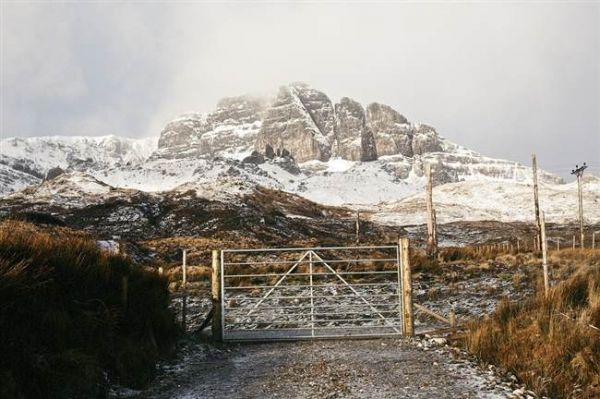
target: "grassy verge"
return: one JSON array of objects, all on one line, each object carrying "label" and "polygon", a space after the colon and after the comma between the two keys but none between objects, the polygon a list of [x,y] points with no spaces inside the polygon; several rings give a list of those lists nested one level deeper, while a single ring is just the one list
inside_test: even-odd
[{"label": "grassy verge", "polygon": [[[43,229],[26,223],[13,221],[0,224],[0,335],[0,397],[24,398],[97,398],[106,396],[109,381],[132,387],[141,387],[152,378],[156,360],[171,348],[177,331],[168,307],[169,301],[166,279],[133,266],[127,258],[102,253],[97,247],[95,241],[83,234],[62,228]],[[127,306],[122,300],[122,277],[128,278]]]},{"label": "grassy verge", "polygon": [[532,389],[541,394],[554,398],[600,398],[600,332],[591,326],[600,327],[600,268],[597,261],[600,257],[599,251],[581,251],[577,255],[566,252],[556,255],[556,261],[566,257],[582,263],[572,275],[552,288],[547,296],[539,288],[536,296],[527,301],[519,303],[502,302],[491,317],[474,322],[470,325],[466,340],[467,348],[485,362],[497,364],[514,373]]}]

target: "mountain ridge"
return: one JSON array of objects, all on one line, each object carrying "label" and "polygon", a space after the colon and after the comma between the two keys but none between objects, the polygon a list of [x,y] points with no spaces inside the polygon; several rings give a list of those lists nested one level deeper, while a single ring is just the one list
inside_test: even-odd
[{"label": "mountain ridge", "polygon": [[[487,157],[445,139],[431,126],[412,122],[390,106],[374,102],[365,106],[345,96],[336,104],[324,93],[301,82],[281,87],[271,98],[246,95],[221,99],[213,112],[183,114],[169,122],[157,138],[129,139],[116,136],[88,137],[47,136],[36,138],[11,138],[0,140],[0,196],[26,201],[28,195],[50,201],[50,197],[34,190],[11,193],[42,183],[45,179],[66,172],[84,174],[115,189],[131,189],[146,192],[158,192],[194,190],[200,196],[231,200],[261,187],[295,194],[325,205],[372,209],[400,202],[419,193],[424,187],[424,163],[432,164],[434,185],[465,182],[465,190],[470,190],[468,182],[497,182],[501,184],[522,186],[532,180],[532,169],[517,162]],[[565,182],[558,176],[539,170],[540,184],[561,185]],[[61,191],[56,187],[45,193]],[[94,202],[103,196],[95,195]]]}]

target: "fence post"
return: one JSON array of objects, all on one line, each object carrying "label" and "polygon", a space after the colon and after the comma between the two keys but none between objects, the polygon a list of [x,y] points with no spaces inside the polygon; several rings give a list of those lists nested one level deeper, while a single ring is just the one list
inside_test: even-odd
[{"label": "fence post", "polygon": [[456,316],[454,311],[452,309],[449,314],[449,320],[451,328],[456,326]]},{"label": "fence post", "polygon": [[187,250],[184,249],[183,251],[182,266],[182,286],[185,290],[187,283]]},{"label": "fence post", "polygon": [[596,232],[593,232],[592,235],[592,249],[596,248],[595,247],[595,240]]},{"label": "fence post", "polygon": [[360,212],[358,211],[356,212],[355,231],[355,240],[357,245],[359,244],[360,240]]},{"label": "fence post", "polygon": [[542,210],[540,217],[541,216],[540,220],[541,224],[542,250],[543,268],[544,285],[545,293],[547,296],[549,289],[548,264],[547,263],[547,244],[546,240],[545,221],[545,214]]},{"label": "fence post", "polygon": [[412,292],[412,279],[409,255],[409,242],[408,238],[400,238],[399,241],[400,254],[401,258],[402,282],[403,308],[403,335],[410,337],[414,336],[414,322],[413,315]]},{"label": "fence post", "polygon": [[187,252],[184,248],[182,256],[182,292],[183,293],[182,300],[182,318],[181,322],[183,331],[186,332],[187,330],[187,271]]},{"label": "fence post", "polygon": [[212,272],[211,276],[212,298],[213,313],[212,324],[212,337],[216,340],[222,340],[223,332],[221,306],[221,277],[219,253],[219,250],[212,250]]},{"label": "fence post", "polygon": [[576,239],[574,234],[573,236],[572,243],[572,249],[575,250]]}]

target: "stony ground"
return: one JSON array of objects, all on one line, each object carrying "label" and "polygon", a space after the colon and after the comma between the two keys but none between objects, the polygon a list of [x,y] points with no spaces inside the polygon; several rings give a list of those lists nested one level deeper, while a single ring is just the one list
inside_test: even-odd
[{"label": "stony ground", "polygon": [[202,343],[191,343],[183,350],[180,358],[162,366],[161,375],[147,391],[139,393],[139,398],[338,398],[496,398],[527,397],[527,393],[513,382],[510,375],[502,375],[493,369],[483,369],[471,361],[459,350],[446,346],[441,339],[392,339],[320,341],[313,341],[234,345],[218,349]]}]

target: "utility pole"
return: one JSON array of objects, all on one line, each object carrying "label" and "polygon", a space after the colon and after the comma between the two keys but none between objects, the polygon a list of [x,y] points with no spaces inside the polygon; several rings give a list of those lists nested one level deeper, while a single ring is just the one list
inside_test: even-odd
[{"label": "utility pole", "polygon": [[[537,165],[537,161],[536,156],[534,153],[532,156],[533,181],[534,199],[535,216],[536,220],[536,226],[537,232],[536,239],[537,243],[541,243],[541,229],[540,214],[539,203],[538,186]],[[534,249],[534,253],[538,250]],[[540,248],[540,246],[537,247]]]},{"label": "utility pole", "polygon": [[426,188],[427,190],[426,204],[427,208],[427,229],[428,231],[427,248],[428,255],[433,259],[435,259],[437,255],[436,229],[435,212],[433,208],[432,189],[432,181],[431,164],[427,162],[425,172],[426,172],[427,184]]},{"label": "utility pole", "polygon": [[582,182],[583,173],[587,167],[585,161],[581,167],[576,165],[575,169],[571,171],[571,174],[577,176],[578,190],[578,210],[580,229],[581,248],[584,248],[584,231],[583,208]]}]

